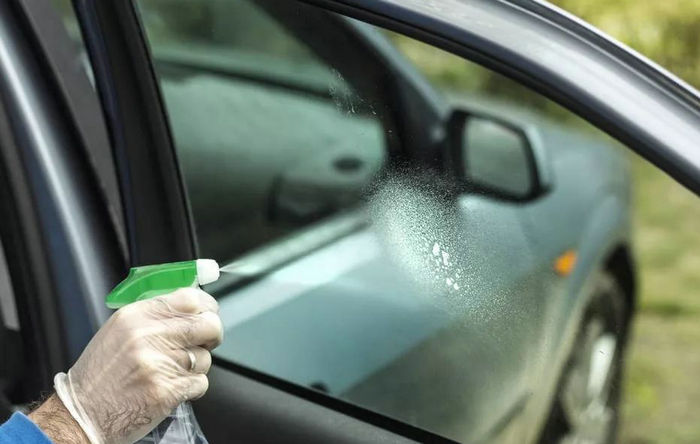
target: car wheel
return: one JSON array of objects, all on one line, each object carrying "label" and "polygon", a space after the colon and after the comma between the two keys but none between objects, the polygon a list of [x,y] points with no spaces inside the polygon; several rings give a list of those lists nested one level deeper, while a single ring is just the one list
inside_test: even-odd
[{"label": "car wheel", "polygon": [[623,360],[629,319],[625,295],[618,283],[610,274],[602,273],[595,285],[593,296],[585,312],[577,338],[561,379],[557,395],[546,427],[541,439],[541,443],[579,444],[577,443],[604,444],[615,442],[618,422]]}]

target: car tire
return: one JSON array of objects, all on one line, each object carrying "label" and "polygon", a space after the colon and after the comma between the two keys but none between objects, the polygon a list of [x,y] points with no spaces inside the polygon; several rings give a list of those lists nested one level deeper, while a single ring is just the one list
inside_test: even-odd
[{"label": "car tire", "polygon": [[577,443],[610,444],[616,441],[619,418],[619,409],[624,359],[630,318],[628,301],[623,290],[614,276],[603,271],[596,281],[591,298],[585,310],[577,337],[561,377],[549,417],[540,439],[540,443],[572,444]]}]

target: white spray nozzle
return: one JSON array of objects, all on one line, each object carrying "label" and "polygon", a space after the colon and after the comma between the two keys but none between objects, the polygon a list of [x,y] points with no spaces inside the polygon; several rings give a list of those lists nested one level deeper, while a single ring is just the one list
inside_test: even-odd
[{"label": "white spray nozzle", "polygon": [[215,260],[209,259],[196,259],[196,270],[198,283],[200,286],[208,284],[214,282],[218,280],[220,276],[220,269],[218,264]]}]

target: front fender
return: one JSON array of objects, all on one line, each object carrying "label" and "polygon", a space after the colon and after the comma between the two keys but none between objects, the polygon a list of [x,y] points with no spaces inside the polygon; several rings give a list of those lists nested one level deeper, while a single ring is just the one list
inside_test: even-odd
[{"label": "front fender", "polygon": [[565,289],[566,301],[558,318],[562,321],[557,331],[564,332],[563,338],[558,351],[556,361],[562,366],[570,354],[585,308],[593,297],[592,290],[598,275],[605,267],[608,260],[618,246],[630,244],[630,218],[628,208],[629,204],[622,196],[614,194],[608,194],[596,207],[588,221],[580,238],[577,250],[577,262],[574,272],[568,281]]}]

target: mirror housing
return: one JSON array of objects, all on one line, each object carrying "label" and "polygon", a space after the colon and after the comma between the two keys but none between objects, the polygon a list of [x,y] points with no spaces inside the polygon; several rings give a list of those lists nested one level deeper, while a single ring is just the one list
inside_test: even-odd
[{"label": "mirror housing", "polygon": [[538,130],[533,126],[517,124],[507,120],[480,112],[470,112],[458,109],[453,112],[447,124],[448,142],[453,170],[462,190],[478,193],[502,200],[518,202],[526,202],[541,196],[552,188],[552,177],[546,152],[541,142]]}]

